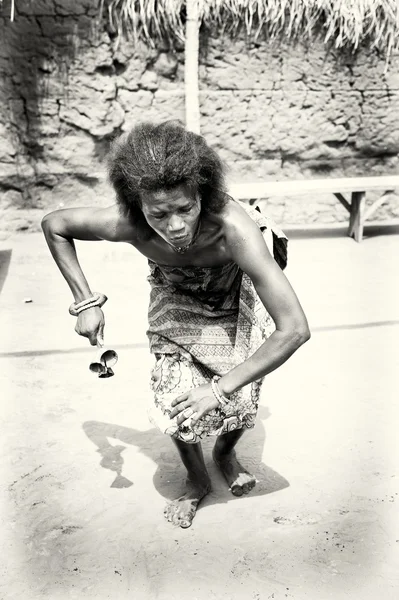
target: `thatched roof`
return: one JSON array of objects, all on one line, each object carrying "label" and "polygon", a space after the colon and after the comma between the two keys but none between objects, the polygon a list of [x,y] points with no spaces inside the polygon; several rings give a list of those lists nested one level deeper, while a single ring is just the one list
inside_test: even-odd
[{"label": "thatched roof", "polygon": [[[399,0],[198,0],[200,17],[203,25],[224,30],[234,35],[239,29],[255,39],[260,35],[272,38],[284,36],[291,40],[319,38],[337,48],[348,48],[354,50],[364,43],[389,55],[399,47]],[[108,11],[111,24],[119,32],[126,28],[139,38],[153,41],[158,38],[173,37],[184,39],[184,29],[186,0],[102,0],[103,8]]]},{"label": "thatched roof", "polygon": [[[241,30],[255,40],[261,35],[271,39],[284,37],[290,40],[312,40],[317,38],[337,48],[346,48],[354,51],[363,44],[380,51],[389,57],[394,50],[399,50],[399,0],[198,0],[200,19],[203,26],[236,35]],[[107,13],[112,28],[119,34],[123,32],[152,43],[159,39],[172,38],[184,40],[184,34],[187,0],[99,0],[102,14]],[[25,0],[11,0],[11,19],[15,11],[15,5]]]}]

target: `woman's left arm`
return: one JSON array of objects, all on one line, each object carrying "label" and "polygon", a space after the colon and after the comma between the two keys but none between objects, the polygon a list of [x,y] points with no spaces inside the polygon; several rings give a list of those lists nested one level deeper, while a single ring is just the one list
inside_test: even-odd
[{"label": "woman's left arm", "polygon": [[[284,363],[310,336],[307,320],[297,297],[286,277],[270,253],[259,228],[243,209],[237,205],[230,211],[225,222],[225,237],[230,256],[251,279],[260,298],[276,325],[276,330],[259,348],[253,355],[221,377],[218,382],[219,389],[223,395],[228,396],[250,383],[263,377]],[[188,418],[191,426],[203,416],[218,406],[218,401],[214,396],[210,384],[204,384],[193,389],[175,399],[172,403],[171,420],[176,416],[178,425],[185,424]]]},{"label": "woman's left arm", "polygon": [[226,241],[231,257],[238,265],[251,279],[260,299],[275,323],[276,329],[273,333],[259,348],[256,352],[242,363],[223,376],[219,381],[219,387],[222,393],[227,396],[238,390],[247,384],[261,378],[274,370],[284,363],[298,348],[310,338],[310,332],[306,317],[298,299],[288,280],[270,253],[259,227],[246,213],[241,207],[237,206],[230,214],[225,225],[225,233]]}]

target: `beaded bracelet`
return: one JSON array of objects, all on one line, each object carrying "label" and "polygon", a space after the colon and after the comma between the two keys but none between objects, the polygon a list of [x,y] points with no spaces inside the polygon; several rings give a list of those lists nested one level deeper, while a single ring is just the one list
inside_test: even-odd
[{"label": "beaded bracelet", "polygon": [[229,398],[223,396],[218,385],[218,380],[221,378],[218,376],[214,376],[211,380],[211,385],[212,391],[216,399],[222,407],[222,408],[226,407],[229,402]]},{"label": "beaded bracelet", "polygon": [[78,303],[74,302],[69,308],[69,313],[73,316],[77,316],[83,311],[93,307],[102,307],[108,299],[105,294],[95,292],[91,297],[82,301]]}]

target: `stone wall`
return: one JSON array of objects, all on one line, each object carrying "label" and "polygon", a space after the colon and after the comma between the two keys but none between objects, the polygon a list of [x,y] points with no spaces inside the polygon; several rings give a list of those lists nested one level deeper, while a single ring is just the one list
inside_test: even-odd
[{"label": "stone wall", "polygon": [[[113,202],[113,193],[106,181],[104,158],[113,137],[128,129],[139,120],[184,119],[184,47],[161,44],[155,49],[125,40],[117,46],[107,24],[97,22],[98,8],[96,0],[26,0],[17,3],[19,12],[12,24],[4,13],[0,20],[0,230],[3,236],[8,232],[38,229],[42,214],[60,206],[105,204]],[[384,59],[372,52],[363,51],[352,57],[330,51],[318,43],[307,46],[260,42],[256,44],[203,34],[201,39],[200,94],[202,133],[228,163],[230,181],[268,180],[399,173],[399,58],[394,58],[387,71]],[[328,223],[347,219],[347,212],[332,196],[273,199],[268,200],[268,212],[283,224],[308,223]],[[376,220],[399,216],[399,197],[394,193],[376,215]]]}]

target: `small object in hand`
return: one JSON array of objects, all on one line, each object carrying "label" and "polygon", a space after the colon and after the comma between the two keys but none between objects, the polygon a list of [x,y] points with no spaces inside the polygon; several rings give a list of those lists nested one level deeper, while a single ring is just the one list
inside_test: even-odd
[{"label": "small object in hand", "polygon": [[91,372],[97,373],[99,378],[105,378],[112,377],[114,373],[111,367],[112,367],[117,363],[118,359],[118,355],[114,350],[101,348],[98,353],[96,360],[90,363],[89,368]]},{"label": "small object in hand", "polygon": [[25,297],[24,299],[24,303],[31,303],[33,302],[32,298],[28,297]]},{"label": "small object in hand", "polygon": [[113,376],[114,375],[114,371],[109,367],[107,367],[105,371],[106,372],[99,373],[98,377],[101,378],[108,378]]}]

